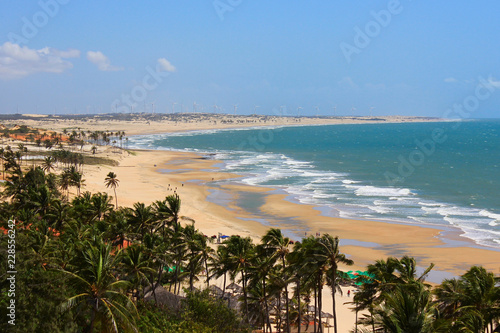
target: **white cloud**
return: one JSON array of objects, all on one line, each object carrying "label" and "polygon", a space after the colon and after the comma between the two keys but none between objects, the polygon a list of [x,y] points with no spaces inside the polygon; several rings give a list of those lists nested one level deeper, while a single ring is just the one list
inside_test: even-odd
[{"label": "white cloud", "polygon": [[62,51],[47,47],[37,50],[9,42],[0,45],[0,79],[19,79],[40,72],[61,73],[73,67],[72,63],[63,59],[72,58],[76,58],[80,56],[80,51],[73,49]]},{"label": "white cloud", "polygon": [[163,58],[159,58],[158,61],[159,66],[160,64],[160,68],[168,72],[174,72],[176,71],[176,67],[171,64],[167,59]]},{"label": "white cloud", "polygon": [[87,54],[87,59],[98,67],[99,70],[104,71],[121,71],[124,69],[121,67],[112,66],[108,57],[103,54],[102,52],[98,51],[88,51]]},{"label": "white cloud", "polygon": [[451,77],[448,78],[446,78],[445,77],[444,82],[449,83],[457,83],[460,81],[455,78]]},{"label": "white cloud", "polygon": [[500,88],[500,81],[499,81],[494,78],[490,76],[488,79],[488,83],[494,87],[496,88]]}]

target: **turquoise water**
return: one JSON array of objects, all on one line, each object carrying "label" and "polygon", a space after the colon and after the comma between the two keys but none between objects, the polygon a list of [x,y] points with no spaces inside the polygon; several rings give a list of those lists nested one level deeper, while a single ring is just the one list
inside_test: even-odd
[{"label": "turquoise water", "polygon": [[267,186],[284,190],[295,200],[301,203],[319,205],[323,213],[348,218],[356,218],[458,227],[464,232],[463,236],[469,238],[482,245],[500,248],[500,119],[459,122],[305,126],[259,129],[198,131],[185,133],[139,136],[130,138],[131,146],[138,148],[159,149],[178,149],[213,154],[213,158],[225,161],[221,170],[245,175],[241,182],[252,185]]}]

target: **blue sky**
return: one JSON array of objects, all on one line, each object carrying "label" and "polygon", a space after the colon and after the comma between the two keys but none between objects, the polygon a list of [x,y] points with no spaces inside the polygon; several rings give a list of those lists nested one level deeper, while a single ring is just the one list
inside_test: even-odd
[{"label": "blue sky", "polygon": [[500,108],[500,19],[500,2],[496,0],[440,2],[400,0],[378,1],[251,1],[247,0],[141,1],[50,0],[32,1],[0,1],[0,113],[89,113],[135,111],[159,112],[200,111],[233,113],[235,104],[237,114],[278,114],[307,115],[369,115],[389,115],[444,116],[454,105],[466,104],[468,112],[462,116],[476,118],[498,117]]}]

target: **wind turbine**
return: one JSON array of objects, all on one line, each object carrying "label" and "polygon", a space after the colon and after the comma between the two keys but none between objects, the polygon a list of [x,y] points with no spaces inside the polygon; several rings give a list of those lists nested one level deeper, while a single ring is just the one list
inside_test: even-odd
[{"label": "wind turbine", "polygon": [[297,117],[301,116],[300,115],[300,110],[303,109],[300,105],[297,109]]},{"label": "wind turbine", "polygon": [[319,115],[319,106],[316,106],[315,108],[316,110],[316,114],[317,112],[316,117],[320,116]]},{"label": "wind turbine", "polygon": [[217,113],[217,108],[218,108],[217,104],[215,104],[213,105],[214,111],[213,112],[214,114]]},{"label": "wind turbine", "polygon": [[372,117],[372,110],[376,107],[370,107],[370,117]]},{"label": "wind turbine", "polygon": [[331,109],[333,109],[333,116],[335,116],[336,112],[336,110],[337,106],[335,106]]},{"label": "wind turbine", "polygon": [[175,110],[174,107],[177,103],[173,102],[172,103],[172,112],[173,114]]},{"label": "wind turbine", "polygon": [[285,108],[285,106],[280,106],[280,116],[283,116],[283,108]]},{"label": "wind turbine", "polygon": [[257,108],[260,108],[260,106],[255,106],[254,109],[254,114],[258,114],[256,112]]},{"label": "wind turbine", "polygon": [[357,109],[353,106],[351,109],[351,114],[354,115],[354,111]]},{"label": "wind turbine", "polygon": [[196,104],[197,106],[196,102],[193,102],[193,113],[196,113]]},{"label": "wind turbine", "polygon": [[236,115],[237,110],[238,106],[236,103],[234,106],[233,104],[234,110],[234,115]]},{"label": "wind turbine", "polygon": [[155,107],[155,103],[153,101],[152,106],[152,113],[154,116],[155,110],[154,105]]}]

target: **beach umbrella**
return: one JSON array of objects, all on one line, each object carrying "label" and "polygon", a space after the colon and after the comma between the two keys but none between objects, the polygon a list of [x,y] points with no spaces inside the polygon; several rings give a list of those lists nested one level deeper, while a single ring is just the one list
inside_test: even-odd
[{"label": "beach umbrella", "polygon": [[325,312],[321,312],[323,318],[333,318],[333,315],[329,313]]},{"label": "beach umbrella", "polygon": [[357,275],[355,284],[359,286],[369,282],[373,280],[375,277],[376,276],[366,271],[356,271]]},{"label": "beach umbrella", "polygon": [[[176,270],[176,266],[171,266],[173,267],[168,267],[168,271],[169,273],[174,271]],[[184,272],[182,268],[181,267],[180,272]]]}]

